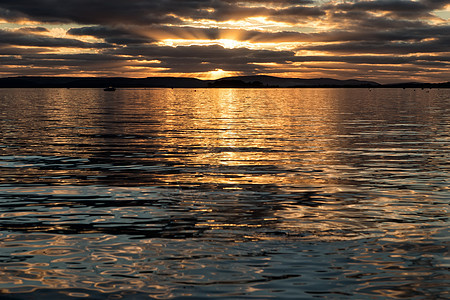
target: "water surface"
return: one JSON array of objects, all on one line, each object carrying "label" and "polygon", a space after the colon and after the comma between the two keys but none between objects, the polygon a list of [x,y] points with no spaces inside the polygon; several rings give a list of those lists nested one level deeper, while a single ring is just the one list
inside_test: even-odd
[{"label": "water surface", "polygon": [[450,94],[449,90],[373,89],[126,89],[112,93],[97,89],[0,89],[0,292],[5,299],[27,299],[31,297],[120,299],[245,298],[307,299],[311,298],[356,299],[398,298],[443,299],[449,297],[448,226],[450,191]]}]

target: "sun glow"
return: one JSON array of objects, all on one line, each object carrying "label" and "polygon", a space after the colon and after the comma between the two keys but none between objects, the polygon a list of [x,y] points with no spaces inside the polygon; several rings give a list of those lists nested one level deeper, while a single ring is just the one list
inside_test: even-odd
[{"label": "sun glow", "polygon": [[160,46],[168,46],[172,47],[185,46],[206,46],[217,45],[221,46],[226,49],[246,48],[253,50],[272,50],[291,51],[297,47],[298,47],[298,43],[289,42],[281,43],[283,42],[276,43],[262,42],[258,42],[242,41],[230,39],[218,39],[214,40],[204,39],[164,39],[157,44]]},{"label": "sun glow", "polygon": [[163,39],[159,44],[163,46],[169,46],[173,47],[184,46],[191,46],[195,45],[202,46],[215,45],[219,45],[227,49],[242,48],[256,48],[255,45],[249,42],[245,42],[229,39],[219,39],[215,40],[199,39]]},{"label": "sun glow", "polygon": [[235,72],[225,71],[221,69],[215,69],[214,71],[210,71],[206,73],[205,79],[214,80],[219,79],[225,77],[238,75]]},{"label": "sun glow", "polygon": [[250,17],[238,20],[229,20],[223,21],[204,19],[195,19],[179,17],[179,19],[185,23],[195,27],[202,28],[210,28],[212,27],[224,29],[241,29],[245,28],[247,30],[263,30],[272,29],[277,30],[281,27],[286,27],[290,25],[286,23],[270,20],[264,16],[256,16],[254,17]]},{"label": "sun glow", "polygon": [[221,40],[217,40],[218,44],[224,47],[225,48],[231,49],[235,48],[244,47],[242,46],[248,44],[249,43],[245,43],[230,39],[219,39]]}]

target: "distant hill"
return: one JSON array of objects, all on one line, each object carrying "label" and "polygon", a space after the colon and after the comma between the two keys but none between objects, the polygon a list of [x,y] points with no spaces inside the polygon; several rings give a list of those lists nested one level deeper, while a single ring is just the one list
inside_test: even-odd
[{"label": "distant hill", "polygon": [[155,87],[182,88],[196,88],[207,87],[208,83],[209,82],[193,78],[161,77],[137,78],[113,77],[109,78],[99,77],[12,77],[8,78],[0,78],[0,88],[34,88],[38,87],[43,88],[102,88],[112,86],[119,88]]},{"label": "distant hill", "polygon": [[274,77],[274,76],[259,75],[257,76],[239,76],[222,78],[210,83],[210,87],[223,87],[237,85],[252,87],[279,87],[283,88],[290,87],[359,87],[373,87],[380,86],[380,84],[372,81],[348,80],[341,80],[326,78],[309,79],[289,78]]},{"label": "distant hill", "polygon": [[328,78],[305,79],[295,78],[285,78],[262,75],[256,76],[238,76],[222,78],[217,80],[202,80],[193,78],[175,77],[159,77],[137,78],[113,77],[51,77],[29,76],[0,78],[0,88],[102,88],[110,86],[118,88],[152,88],[156,87],[171,88],[204,88],[208,87],[215,88],[269,88],[273,87],[288,88],[327,87],[342,87],[397,88],[450,88],[450,82],[440,83],[420,83],[414,82],[406,83],[388,84],[382,85],[373,81],[365,81],[352,79],[348,80],[340,80]]}]

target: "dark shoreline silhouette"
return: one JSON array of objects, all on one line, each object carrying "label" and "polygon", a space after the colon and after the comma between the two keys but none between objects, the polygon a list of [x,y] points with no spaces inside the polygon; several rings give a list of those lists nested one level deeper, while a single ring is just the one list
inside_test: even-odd
[{"label": "dark shoreline silhouette", "polygon": [[103,88],[107,87],[126,88],[232,88],[336,88],[450,88],[450,82],[436,83],[429,83],[409,82],[390,84],[380,84],[374,81],[350,80],[340,80],[328,78],[305,79],[295,78],[285,78],[262,75],[255,76],[242,76],[228,77],[215,80],[202,80],[194,78],[172,77],[159,77],[137,78],[115,77],[61,77],[27,76],[0,78],[0,88]]}]

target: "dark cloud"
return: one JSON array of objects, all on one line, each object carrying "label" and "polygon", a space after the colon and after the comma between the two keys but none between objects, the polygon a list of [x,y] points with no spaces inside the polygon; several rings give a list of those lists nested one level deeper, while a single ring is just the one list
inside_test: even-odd
[{"label": "dark cloud", "polygon": [[47,53],[52,51],[52,49],[50,48],[35,47],[29,48],[19,47],[0,45],[0,56],[7,56],[11,55],[12,56],[16,56],[16,57],[21,55],[28,54]]},{"label": "dark cloud", "polygon": [[149,43],[154,41],[153,39],[143,36],[136,32],[133,32],[133,30],[122,28],[112,28],[105,26],[92,26],[88,27],[76,28],[69,29],[67,33],[72,35],[79,36],[91,36],[104,39],[107,43],[127,45],[128,44],[134,44]]},{"label": "dark cloud", "polygon": [[109,43],[120,44],[124,45],[129,44],[145,44],[154,42],[163,39],[188,39],[214,40],[231,38],[240,41],[263,43],[298,42],[312,42],[316,43],[362,41],[376,42],[378,41],[383,43],[391,41],[420,41],[431,37],[435,38],[443,38],[448,37],[450,30],[450,26],[430,26],[398,28],[374,31],[338,30],[315,33],[304,33],[293,31],[283,31],[273,32],[257,30],[233,29],[223,29],[215,27],[206,28],[202,28],[187,26],[168,26],[155,25],[151,26],[134,26],[122,27],[94,26],[70,29],[67,33],[77,36],[81,36],[85,35],[103,39]]},{"label": "dark cloud", "polygon": [[412,19],[423,17],[431,17],[430,12],[437,9],[441,9],[450,2],[441,0],[437,1],[429,0],[422,1],[400,0],[378,0],[376,1],[362,1],[346,2],[338,4],[332,8],[336,11],[341,11],[350,12],[354,11],[373,12],[385,12],[388,16]]},{"label": "dark cloud", "polygon": [[427,22],[417,19],[407,19],[378,16],[366,11],[340,11],[338,12],[330,13],[328,21],[333,25],[338,24],[340,28],[344,28],[348,30],[353,30],[361,32],[374,32],[382,30],[390,30],[398,28],[419,28],[428,26]]},{"label": "dark cloud", "polygon": [[450,37],[439,38],[417,42],[365,42],[367,41],[359,42],[351,42],[337,43],[314,46],[304,46],[298,50],[307,50],[322,51],[338,53],[360,53],[383,54],[389,54],[393,55],[404,54],[444,52],[450,52]]},{"label": "dark cloud", "polygon": [[[373,65],[388,65],[392,66],[397,65],[409,65],[432,66],[446,67],[450,65],[450,56],[431,56],[427,55],[421,56],[397,56],[375,55],[340,55],[332,55],[330,56],[322,55],[320,56],[297,56],[291,61],[298,62],[337,62],[358,65],[369,65],[373,68]],[[384,68],[385,66],[380,67]]]},{"label": "dark cloud", "polygon": [[16,31],[27,34],[30,33],[46,33],[50,31],[46,28],[42,27],[23,27]]},{"label": "dark cloud", "polygon": [[[0,7],[4,10],[3,17],[7,19],[9,13],[14,19],[26,17],[31,20],[43,22],[56,23],[104,24],[115,24],[119,23],[130,24],[172,23],[177,22],[176,18],[169,16],[172,11],[162,2],[156,1],[136,0],[132,1],[118,0],[105,1],[99,0],[67,0],[63,2],[56,0],[2,0]],[[185,5],[188,9],[190,4],[204,1],[183,1],[183,4],[172,2],[173,7],[180,9]]]},{"label": "dark cloud", "polygon": [[[295,17],[316,17],[325,13],[319,8],[309,5],[313,1],[238,1],[226,0],[222,1],[216,0],[185,0],[181,1],[175,0],[158,1],[138,0],[129,1],[123,0],[66,0],[62,3],[58,0],[3,0],[0,4],[0,16],[8,20],[14,20],[26,18],[41,22],[62,23],[97,24],[105,25],[110,24],[181,24],[184,18],[199,20],[206,19],[221,21],[234,20],[257,16],[266,16],[275,19],[291,19]],[[278,4],[279,8],[271,8],[272,4]]]},{"label": "dark cloud", "polygon": [[60,47],[83,48],[106,48],[111,47],[107,44],[101,43],[88,43],[80,41],[81,40],[62,38],[56,38],[39,35],[23,33],[19,31],[20,32],[15,32],[0,30],[0,46],[3,45],[31,46],[34,47]]},{"label": "dark cloud", "polygon": [[294,52],[288,51],[253,50],[244,48],[228,49],[217,45],[205,46],[192,46],[174,47],[150,45],[146,46],[133,46],[111,51],[111,53],[133,57],[137,56],[141,59],[161,61],[160,67],[166,68],[172,72],[199,72],[212,71],[218,68],[222,68],[231,71],[253,70],[257,67],[253,63],[276,63],[283,64],[294,58]]},{"label": "dark cloud", "polygon": [[3,8],[0,2],[0,20],[5,20],[9,21],[16,22],[23,20],[27,18],[27,16],[19,11],[13,11]]},{"label": "dark cloud", "polygon": [[450,26],[423,26],[420,28],[399,28],[373,31],[339,30],[316,33],[287,32],[287,31],[277,32],[245,31],[240,34],[241,40],[247,40],[255,42],[313,42],[317,43],[358,41],[363,42],[379,42],[383,44],[390,41],[419,41],[433,37],[434,39],[441,38],[445,38],[449,36]]},{"label": "dark cloud", "polygon": [[295,6],[279,10],[272,12],[268,18],[275,21],[284,22],[295,24],[305,23],[307,21],[321,17],[326,15],[326,11],[318,7],[302,6]]},{"label": "dark cloud", "polygon": [[159,1],[137,0],[130,1],[124,0],[66,0],[62,2],[58,0],[2,0],[0,4],[0,17],[9,20],[27,19],[43,22],[109,25],[120,24],[137,24],[141,25],[158,24],[182,24],[184,19],[200,20],[205,19],[221,21],[230,20],[236,20],[256,16],[264,16],[270,19],[299,24],[308,19],[316,19],[328,15],[340,17],[344,16],[350,20],[361,20],[373,17],[374,12],[386,13],[379,18],[386,19],[386,17],[407,19],[411,21],[418,18],[429,17],[433,10],[440,9],[449,4],[446,0],[424,0],[420,1],[404,0],[381,0],[371,1],[333,2],[320,5],[321,2],[294,0],[253,0],[249,1],[229,0],[171,0]]}]

